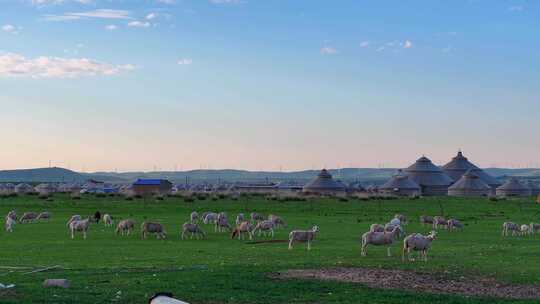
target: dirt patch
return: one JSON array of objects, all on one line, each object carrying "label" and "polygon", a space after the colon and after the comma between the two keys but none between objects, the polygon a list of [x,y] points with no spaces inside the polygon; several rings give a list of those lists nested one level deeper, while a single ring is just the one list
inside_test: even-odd
[{"label": "dirt patch", "polygon": [[346,282],[360,283],[372,288],[389,289],[397,289],[415,292],[442,294],[452,294],[468,296],[489,297],[517,299],[540,299],[540,286],[530,285],[504,284],[493,279],[463,279],[455,280],[432,274],[422,274],[409,271],[380,269],[360,268],[333,268],[331,269],[303,270],[290,270],[271,274],[271,278],[282,279],[289,279],[294,278],[307,279],[328,280]]}]

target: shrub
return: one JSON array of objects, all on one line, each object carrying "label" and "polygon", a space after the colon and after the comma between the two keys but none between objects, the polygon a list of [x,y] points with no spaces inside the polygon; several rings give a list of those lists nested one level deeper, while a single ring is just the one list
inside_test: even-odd
[{"label": "shrub", "polygon": [[127,196],[126,195],[125,200],[129,201],[132,201],[133,200],[133,196]]},{"label": "shrub", "polygon": [[100,198],[105,198],[106,196],[106,194],[104,193],[97,193],[96,192],[95,197]]},{"label": "shrub", "polygon": [[80,200],[81,198],[80,194],[71,194],[71,199],[76,200]]},{"label": "shrub", "polygon": [[347,198],[341,197],[337,200],[339,200],[339,202],[348,202],[349,200]]},{"label": "shrub", "polygon": [[38,197],[39,199],[43,199],[44,200],[48,198],[49,196],[46,194],[39,194]]},{"label": "shrub", "polygon": [[155,196],[155,199],[159,201],[163,201],[164,200],[164,196],[162,195],[159,195]]},{"label": "shrub", "polygon": [[191,203],[195,201],[193,197],[189,196],[187,196],[183,198],[184,202],[187,203]]}]

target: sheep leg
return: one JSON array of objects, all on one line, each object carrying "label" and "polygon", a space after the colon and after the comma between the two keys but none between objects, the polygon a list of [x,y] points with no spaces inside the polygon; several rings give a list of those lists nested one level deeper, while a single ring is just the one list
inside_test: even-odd
[{"label": "sheep leg", "polygon": [[274,238],[274,231],[272,228],[271,233],[271,237]]},{"label": "sheep leg", "polygon": [[391,257],[390,247],[387,247],[387,256],[390,257]]},{"label": "sheep leg", "polygon": [[74,239],[74,231],[75,230],[71,229],[71,239]]},{"label": "sheep leg", "polygon": [[293,249],[293,241],[292,238],[289,242],[289,244],[288,249],[291,250]]},{"label": "sheep leg", "polygon": [[310,251],[311,249],[311,241],[308,240],[307,245],[307,250]]},{"label": "sheep leg", "polygon": [[85,231],[83,231],[83,239],[86,239],[87,235],[87,232]]}]

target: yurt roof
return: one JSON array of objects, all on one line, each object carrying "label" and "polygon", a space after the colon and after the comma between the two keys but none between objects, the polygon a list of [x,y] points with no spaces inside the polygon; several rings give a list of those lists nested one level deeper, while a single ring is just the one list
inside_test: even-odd
[{"label": "yurt roof", "polygon": [[455,183],[449,187],[449,190],[489,190],[492,188],[488,184],[481,179],[473,170],[469,170]]},{"label": "yurt roof", "polygon": [[525,185],[520,182],[517,178],[513,177],[512,177],[506,181],[503,185],[497,188],[497,190],[512,190],[516,191],[523,190],[529,190],[529,188]]},{"label": "yurt roof", "polygon": [[420,190],[420,186],[415,182],[413,180],[409,179],[409,177],[400,170],[399,170],[397,174],[393,175],[391,179],[381,186],[378,188],[383,189],[397,189],[416,190]]},{"label": "yurt roof", "polygon": [[476,175],[486,183],[489,185],[500,185],[501,183],[496,179],[472,163],[465,157],[460,150],[457,155],[448,163],[442,166],[442,170],[450,177],[456,181],[460,179],[462,175],[466,173],[469,170],[473,170]]},{"label": "yurt roof", "polygon": [[326,169],[322,169],[316,178],[304,186],[304,189],[308,191],[311,190],[326,190],[343,191],[346,189],[343,184],[334,180],[331,175]]},{"label": "yurt roof", "polygon": [[26,183],[20,183],[15,186],[15,189],[23,190],[24,189],[32,189],[34,188],[30,185]]},{"label": "yurt roof", "polygon": [[452,184],[453,180],[443,172],[440,168],[435,166],[427,157],[423,156],[412,165],[405,169],[406,174],[414,181],[418,184],[424,186],[447,186]]}]

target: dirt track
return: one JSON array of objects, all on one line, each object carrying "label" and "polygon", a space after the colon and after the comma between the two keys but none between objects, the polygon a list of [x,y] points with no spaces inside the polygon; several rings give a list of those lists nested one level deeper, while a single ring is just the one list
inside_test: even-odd
[{"label": "dirt track", "polygon": [[458,280],[448,279],[441,276],[429,274],[421,274],[409,271],[362,268],[333,268],[331,269],[305,270],[290,270],[272,274],[271,278],[284,279],[297,278],[306,279],[329,280],[345,282],[361,283],[372,288],[408,290],[414,292],[423,292],[441,294],[452,294],[468,296],[489,297],[519,299],[540,299],[540,286],[531,285],[504,284],[491,279],[479,279],[475,280],[469,279]]}]

